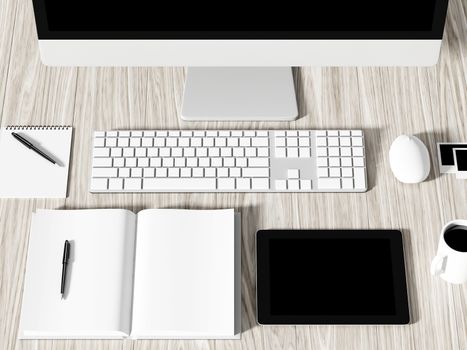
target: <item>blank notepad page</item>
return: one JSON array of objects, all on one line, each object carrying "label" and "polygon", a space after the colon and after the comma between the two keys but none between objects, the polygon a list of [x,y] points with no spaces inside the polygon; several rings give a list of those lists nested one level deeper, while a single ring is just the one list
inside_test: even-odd
[{"label": "blank notepad page", "polygon": [[[8,127],[0,129],[0,164],[2,171],[0,171],[0,198],[66,198],[69,163],[72,134],[72,127],[25,126],[27,127]],[[18,133],[55,160],[58,164],[53,164],[15,139],[11,134],[13,132]]]}]

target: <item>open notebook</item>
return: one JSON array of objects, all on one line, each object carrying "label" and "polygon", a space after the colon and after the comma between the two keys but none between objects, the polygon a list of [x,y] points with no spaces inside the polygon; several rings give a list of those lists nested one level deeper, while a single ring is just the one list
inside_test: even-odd
[{"label": "open notebook", "polygon": [[[72,137],[72,127],[62,126],[9,126],[0,128],[0,198],[66,198],[70,153]],[[55,160],[58,164],[54,165],[16,140],[11,134],[13,131],[19,134]]]},{"label": "open notebook", "polygon": [[[148,209],[135,214],[127,210],[113,209],[91,210],[39,210],[33,216],[30,238],[19,333],[19,338],[26,339],[57,338],[181,338],[238,339],[240,335],[240,247],[239,216],[232,210],[190,210]],[[60,289],[63,247],[65,239],[71,241],[71,252],[64,300],[61,299]]]}]

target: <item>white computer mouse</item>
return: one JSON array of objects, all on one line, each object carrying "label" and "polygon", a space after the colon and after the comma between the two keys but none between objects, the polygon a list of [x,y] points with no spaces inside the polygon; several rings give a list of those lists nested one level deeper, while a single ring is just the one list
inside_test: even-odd
[{"label": "white computer mouse", "polygon": [[418,183],[423,181],[428,177],[430,170],[430,158],[428,150],[424,143],[420,139],[415,136],[401,135],[394,140],[389,151],[389,159],[391,169],[394,175],[400,182],[407,183]]}]

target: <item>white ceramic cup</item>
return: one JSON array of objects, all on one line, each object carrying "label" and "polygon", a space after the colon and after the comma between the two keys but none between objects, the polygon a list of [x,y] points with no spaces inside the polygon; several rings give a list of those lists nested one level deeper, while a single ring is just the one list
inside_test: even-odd
[{"label": "white ceramic cup", "polygon": [[431,266],[431,271],[432,275],[439,276],[447,282],[455,284],[461,284],[467,281],[467,252],[459,251],[453,248],[446,243],[445,236],[446,231],[456,226],[460,226],[464,228],[466,236],[467,234],[467,220],[454,220],[446,224],[442,229],[437,254],[432,261]]}]

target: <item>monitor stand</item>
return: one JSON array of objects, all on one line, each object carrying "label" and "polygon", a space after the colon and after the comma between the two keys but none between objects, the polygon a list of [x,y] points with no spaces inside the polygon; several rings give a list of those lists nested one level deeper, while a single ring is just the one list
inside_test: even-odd
[{"label": "monitor stand", "polygon": [[181,119],[188,121],[230,121],[234,120],[257,121],[291,121],[296,119],[298,115],[292,72],[290,67],[194,67],[188,69],[184,92]]}]

